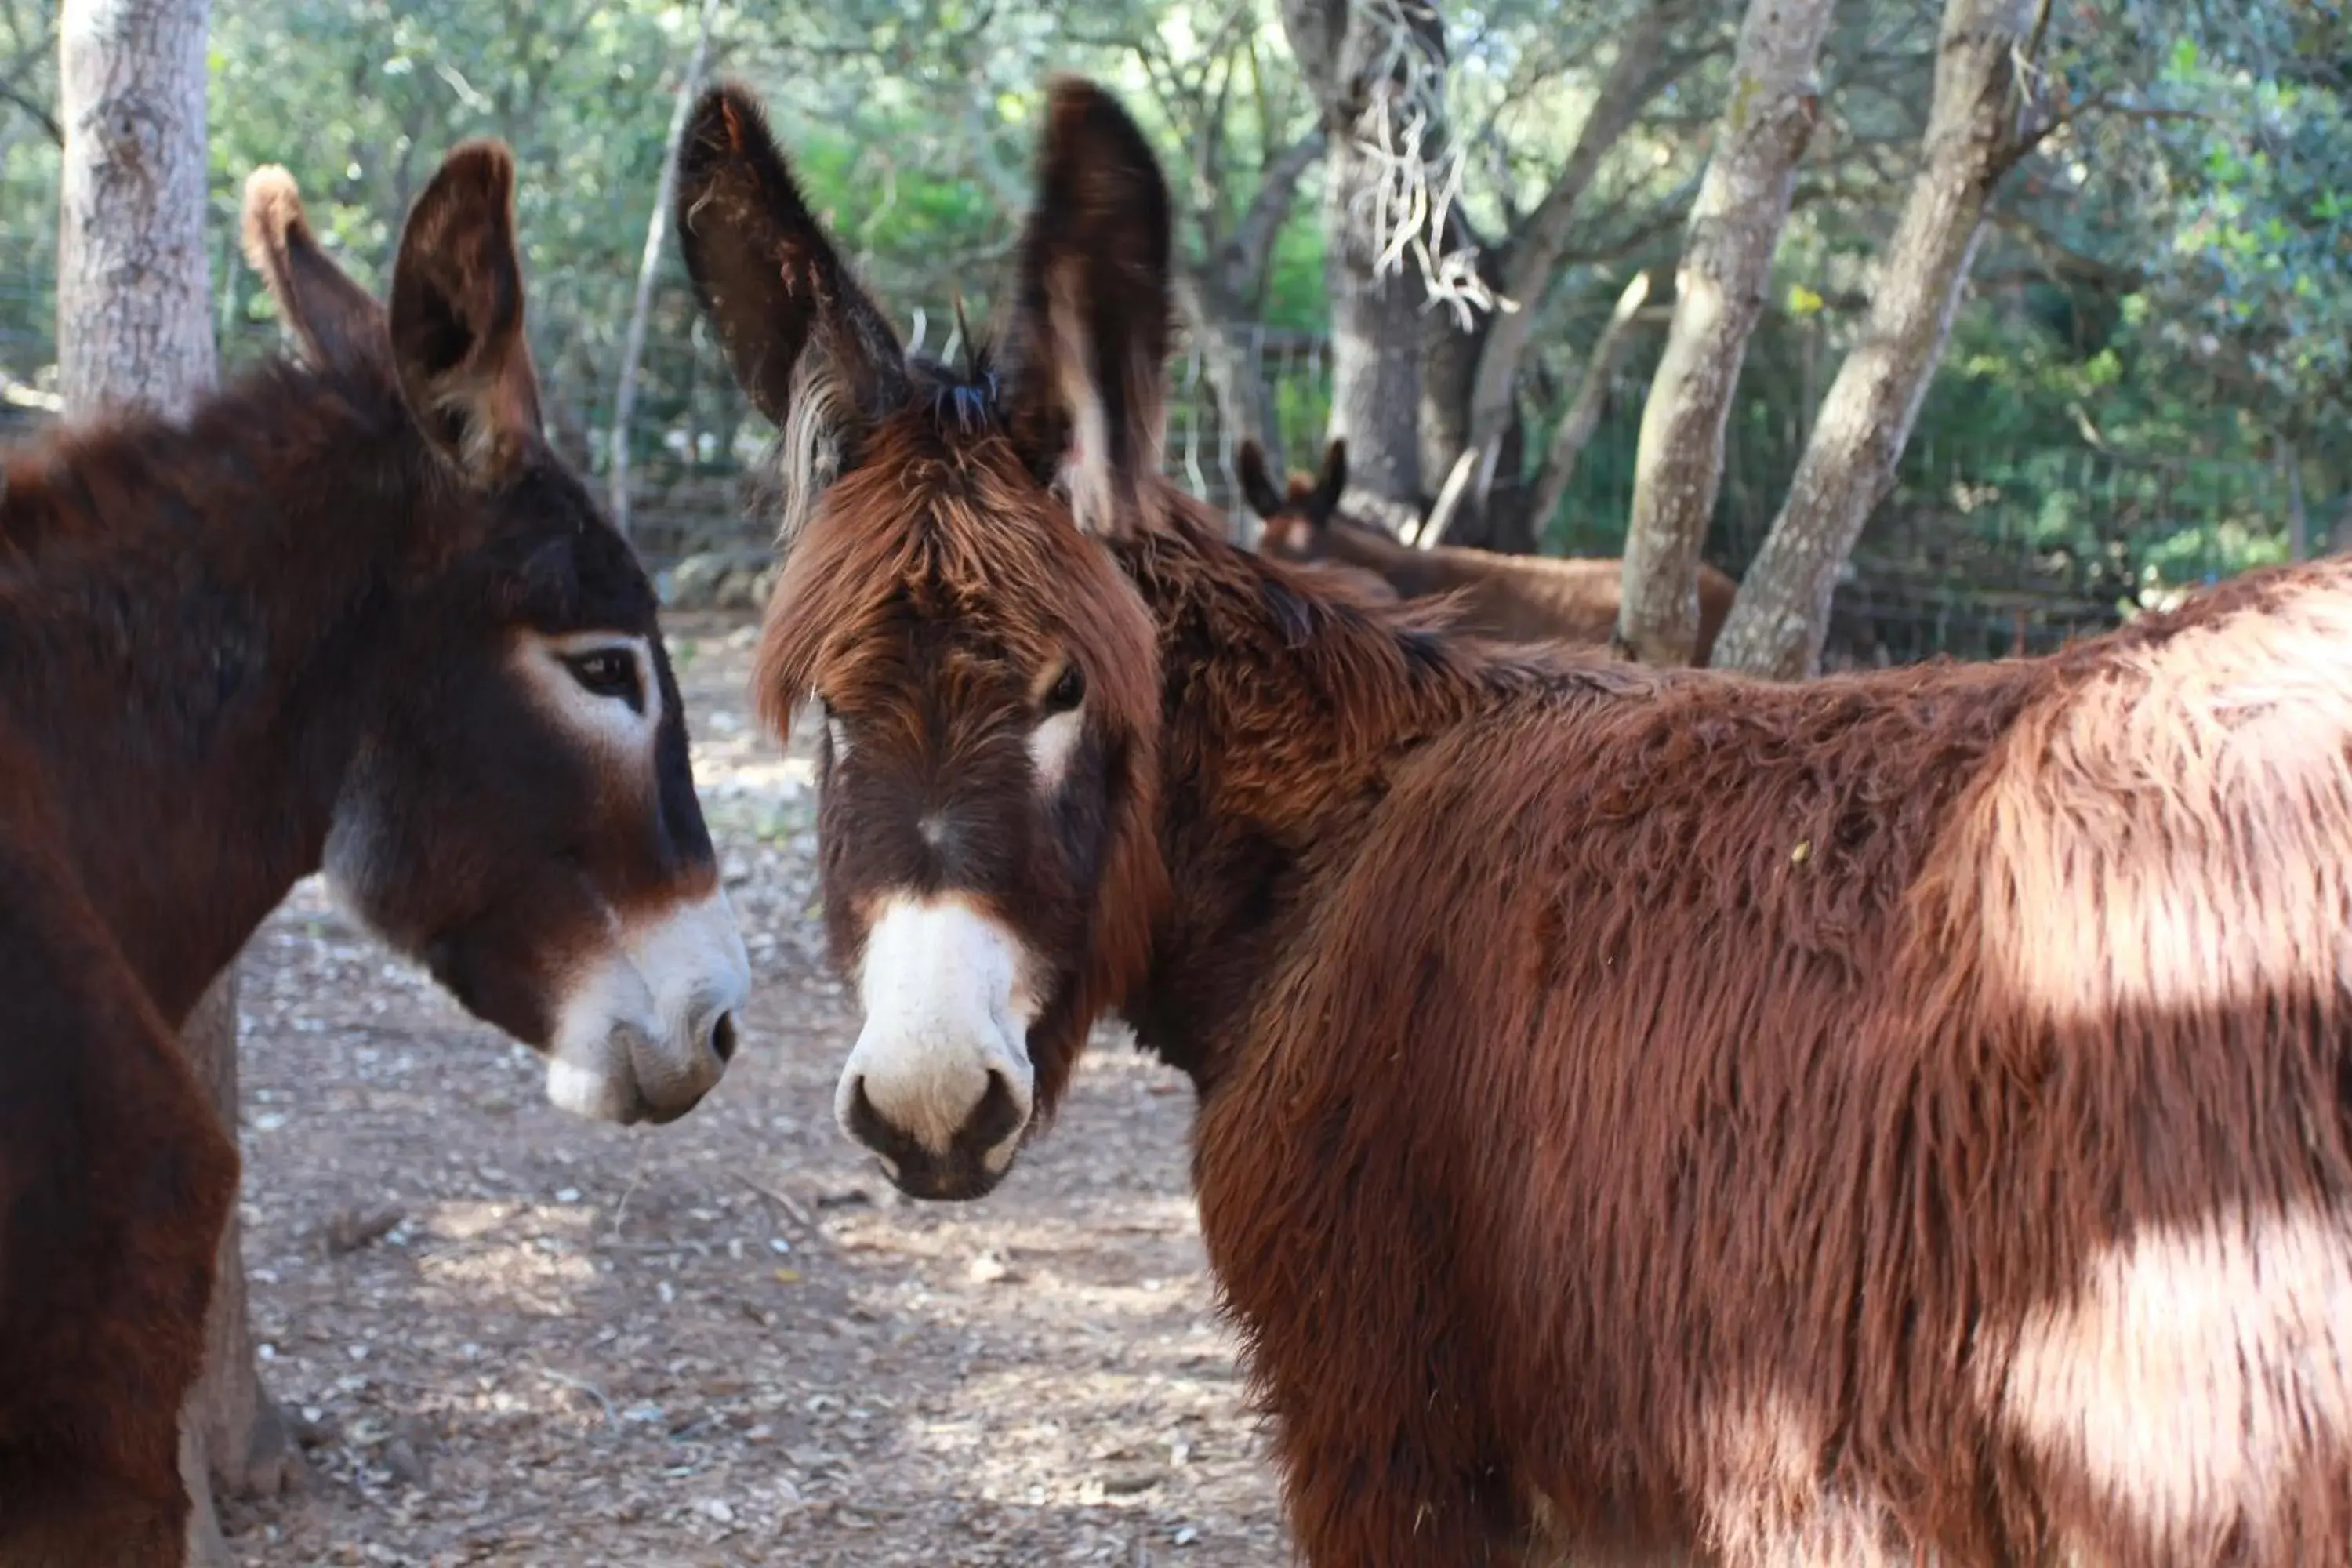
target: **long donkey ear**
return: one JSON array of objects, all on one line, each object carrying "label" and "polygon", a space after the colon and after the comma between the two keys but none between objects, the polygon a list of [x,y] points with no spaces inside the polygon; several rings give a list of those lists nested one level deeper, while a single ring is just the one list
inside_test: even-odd
[{"label": "long donkey ear", "polygon": [[255,169],[245,184],[242,243],[249,265],[261,274],[283,320],[296,334],[312,365],[326,371],[349,372],[388,365],[388,333],[383,308],[320,249],[310,228],[293,177],[281,166],[267,165]]},{"label": "long donkey ear", "polygon": [[1165,416],[1165,362],[1171,336],[1170,196],[1161,172],[1138,126],[1108,94],[1090,82],[1065,77],[1052,82],[1040,148],[1035,204],[1022,238],[1005,338],[1014,437],[1025,458],[1043,475],[1068,471],[1073,511],[1081,527],[1100,533],[1120,532],[1142,520],[1141,493],[1160,469]]},{"label": "long donkey ear", "polygon": [[410,211],[395,265],[389,317],[394,364],[403,395],[422,426],[472,483],[488,488],[509,475],[541,433],[538,385],[524,332],[523,285],[513,226],[513,161],[505,146],[491,141],[473,141],[452,151]]},{"label": "long donkey ear", "polygon": [[741,87],[726,83],[708,90],[695,107],[681,150],[675,214],[683,256],[698,300],[723,343],[738,382],[784,439],[786,475],[794,491],[785,520],[788,532],[814,494],[852,460],[860,434],[898,405],[908,386],[904,350],[891,324],[849,272],[797,188],[756,99]]},{"label": "long donkey ear", "polygon": [[1344,438],[1334,438],[1328,446],[1322,471],[1314,488],[1306,499],[1305,510],[1318,527],[1327,525],[1338,510],[1340,499],[1345,489],[1348,474],[1347,448]]},{"label": "long donkey ear", "polygon": [[1236,457],[1237,476],[1245,500],[1261,520],[1272,519],[1285,510],[1285,498],[1273,483],[1262,448],[1255,439],[1244,439]]}]

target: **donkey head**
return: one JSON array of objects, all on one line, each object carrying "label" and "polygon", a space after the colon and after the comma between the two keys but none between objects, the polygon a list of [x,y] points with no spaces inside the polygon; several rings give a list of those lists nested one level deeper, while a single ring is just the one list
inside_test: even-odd
[{"label": "donkey head", "polygon": [[387,643],[366,661],[375,674],[348,697],[359,739],[326,836],[325,868],[339,892],[391,944],[421,959],[470,1011],[545,1052],[550,1099],[576,1113],[621,1121],[682,1116],[719,1078],[735,1045],[732,1015],[748,995],[749,968],[694,789],[678,695],[656,622],[655,595],[634,553],[542,437],[512,222],[513,163],[502,145],[476,142],[451,153],[408,216],[385,310],[343,274],[316,243],[289,176],[258,170],[246,187],[246,247],[313,369],[372,417],[403,457],[382,605]]},{"label": "donkey head", "polygon": [[1321,474],[1312,481],[1294,475],[1285,491],[1276,489],[1263,451],[1255,440],[1244,440],[1238,454],[1238,472],[1245,498],[1265,524],[1257,549],[1268,557],[1301,563],[1320,560],[1328,554],[1328,531],[1346,485],[1347,468],[1346,442],[1337,437],[1328,443]]},{"label": "donkey head", "polygon": [[866,1017],[837,1088],[838,1118],[911,1195],[962,1198],[988,1192],[1064,1089],[1090,1023],[1138,984],[1164,880],[1153,834],[1161,701],[1155,626],[1108,542],[1138,530],[1157,501],[1169,321],[1169,197],[1148,148],[1129,119],[1097,89],[1067,79],[1051,87],[1038,191],[989,349],[958,366],[912,362],[804,204],[753,100],[735,87],[714,89],[698,105],[682,160],[677,221],[687,264],[741,384],[780,430],[785,565],[771,602],[756,680],[769,721],[780,729],[813,696],[824,712],[820,830],[824,902],[835,961],[857,984]]}]

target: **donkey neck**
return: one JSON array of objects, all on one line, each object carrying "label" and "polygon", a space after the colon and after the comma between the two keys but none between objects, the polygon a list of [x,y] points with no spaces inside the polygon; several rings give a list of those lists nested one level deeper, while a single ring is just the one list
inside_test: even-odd
[{"label": "donkey neck", "polygon": [[1549,653],[1497,650],[1430,628],[1425,614],[1405,606],[1360,606],[1318,592],[1303,576],[1227,544],[1202,527],[1181,526],[1124,545],[1129,574],[1157,620],[1164,680],[1160,838],[1172,889],[1143,991],[1122,1009],[1143,1044],[1211,1089],[1262,986],[1300,940],[1319,886],[1351,861],[1395,766],[1423,743],[1483,712],[1542,695],[1578,678]]},{"label": "donkey neck", "polygon": [[377,679],[369,657],[382,646],[425,472],[389,392],[276,365],[210,400],[184,425],[134,416],[9,458],[0,508],[0,743],[26,798],[163,1015],[176,1024],[297,879],[318,866],[330,816]]}]

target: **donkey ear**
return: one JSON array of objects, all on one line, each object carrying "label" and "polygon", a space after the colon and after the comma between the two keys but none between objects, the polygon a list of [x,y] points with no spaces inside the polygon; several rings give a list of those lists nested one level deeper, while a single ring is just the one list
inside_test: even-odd
[{"label": "donkey ear", "polygon": [[1307,500],[1305,509],[1317,526],[1327,524],[1336,513],[1347,482],[1348,466],[1345,438],[1334,438],[1328,446],[1323,469],[1316,485]]},{"label": "donkey ear", "polygon": [[506,147],[493,141],[464,142],[448,155],[410,212],[395,265],[389,318],[394,363],[404,397],[425,429],[474,484],[488,488],[509,475],[541,433],[538,387],[525,336],[523,284],[513,225],[513,161]]},{"label": "donkey ear", "polygon": [[348,372],[387,363],[388,331],[383,309],[320,249],[309,225],[293,177],[281,166],[265,164],[250,174],[245,187],[242,243],[247,261],[263,278],[283,320],[297,336],[312,365],[323,370]]},{"label": "donkey ear", "polygon": [[1121,531],[1140,521],[1142,493],[1160,468],[1165,418],[1165,363],[1171,335],[1170,195],[1158,163],[1137,125],[1108,93],[1084,79],[1059,78],[1051,84],[1040,150],[1035,203],[1021,241],[1006,337],[1014,440],[1035,469],[1048,476],[1068,469],[1073,512],[1081,527],[1102,534]]},{"label": "donkey ear", "polygon": [[1273,483],[1262,448],[1255,439],[1244,439],[1236,457],[1237,476],[1245,500],[1261,520],[1273,519],[1284,510],[1284,497]]},{"label": "donkey ear", "polygon": [[850,273],[800,193],[756,99],[740,85],[723,84],[706,91],[696,106],[681,147],[675,215],[683,257],[698,299],[723,343],[738,383],[785,437],[793,468],[814,458],[824,479],[831,478],[858,431],[896,407],[907,386],[905,351],[888,321]]}]

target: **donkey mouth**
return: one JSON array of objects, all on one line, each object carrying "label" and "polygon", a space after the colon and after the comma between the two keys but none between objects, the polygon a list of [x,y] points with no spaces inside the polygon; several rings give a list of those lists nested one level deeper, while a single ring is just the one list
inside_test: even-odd
[{"label": "donkey mouth", "polygon": [[987,1197],[1003,1180],[1002,1174],[960,1162],[928,1159],[914,1164],[903,1164],[889,1156],[877,1154],[877,1162],[896,1189],[909,1198],[932,1202],[972,1202]]},{"label": "donkey mouth", "polygon": [[1002,1074],[992,1071],[987,1093],[943,1151],[935,1151],[884,1117],[873,1105],[862,1079],[850,1089],[844,1120],[846,1131],[877,1155],[886,1176],[904,1195],[926,1201],[971,1202],[989,1195],[1009,1171],[1028,1116]]}]

